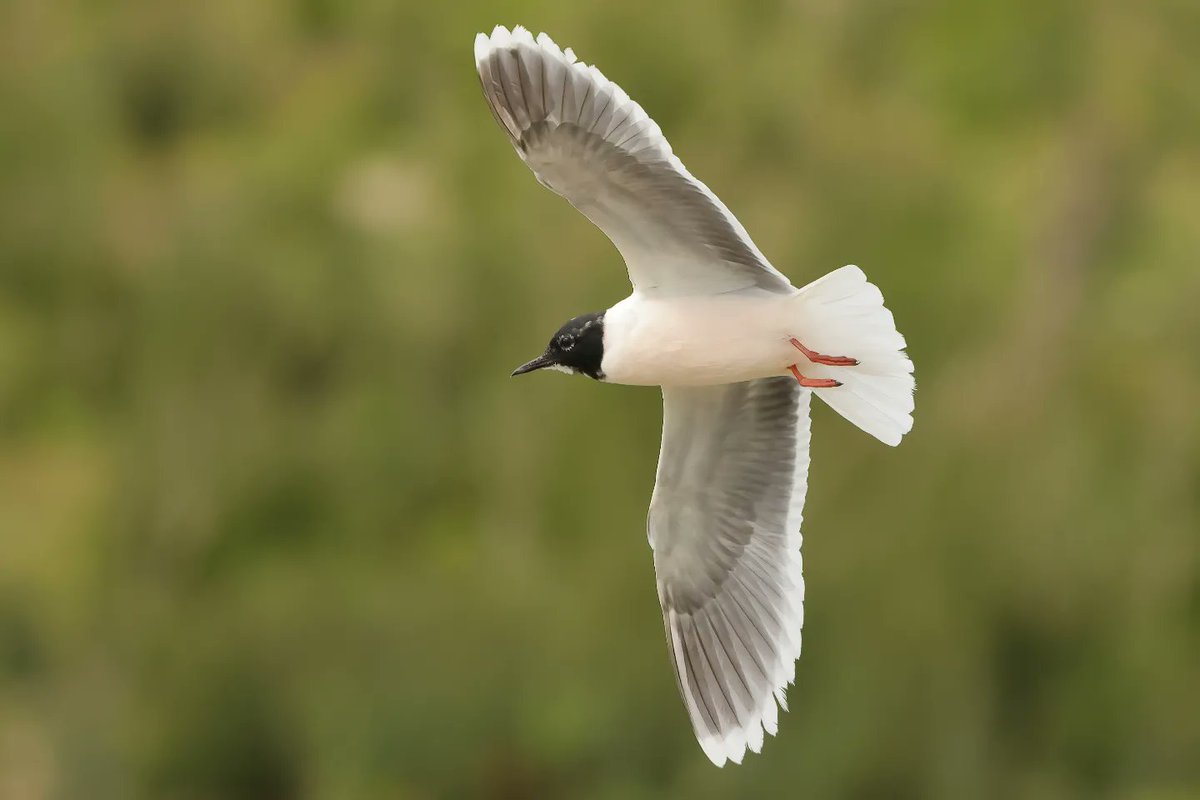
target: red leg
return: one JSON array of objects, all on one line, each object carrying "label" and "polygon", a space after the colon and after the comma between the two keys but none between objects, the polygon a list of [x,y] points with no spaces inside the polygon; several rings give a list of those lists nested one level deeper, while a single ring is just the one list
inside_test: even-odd
[{"label": "red leg", "polygon": [[790,339],[791,344],[802,352],[811,362],[831,366],[855,366],[859,364],[858,360],[850,357],[840,356],[830,356],[815,352],[804,346],[800,341],[795,338]]},{"label": "red leg", "polygon": [[833,388],[843,385],[840,381],[829,379],[816,379],[803,376],[799,371],[798,366],[793,364],[788,368],[796,379],[800,386],[808,388]]}]

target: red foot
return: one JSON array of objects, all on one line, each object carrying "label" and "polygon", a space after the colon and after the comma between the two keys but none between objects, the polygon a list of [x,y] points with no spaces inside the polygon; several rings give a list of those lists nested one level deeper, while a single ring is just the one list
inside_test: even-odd
[{"label": "red foot", "polygon": [[788,368],[796,379],[800,386],[808,388],[833,388],[843,385],[840,381],[829,379],[816,379],[803,376],[799,371],[798,366],[793,364]]},{"label": "red foot", "polygon": [[842,356],[830,356],[815,352],[804,346],[800,341],[795,338],[790,339],[791,344],[802,352],[811,362],[831,366],[855,366],[859,364],[858,360],[853,358]]}]

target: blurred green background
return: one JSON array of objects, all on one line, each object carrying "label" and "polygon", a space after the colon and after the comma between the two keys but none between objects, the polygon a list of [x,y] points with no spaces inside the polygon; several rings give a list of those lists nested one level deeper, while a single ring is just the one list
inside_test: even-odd
[{"label": "blurred green background", "polygon": [[[9,2],[0,18],[0,798],[990,798],[1194,798],[1200,795],[1200,8],[1193,0],[644,3],[484,2]],[[473,71],[472,36],[500,22],[545,30],[620,83],[655,116],[684,160],[739,216],[764,252],[799,285],[845,263],[859,263],[886,294],[918,368],[916,429],[898,450],[883,447],[817,403],[805,546],[808,594],[804,650],[780,735],[743,766],[714,770],[695,744],[668,665],[644,525],[659,440],[659,393],[551,375],[508,379],[566,317],[612,304],[629,290],[619,257],[600,233],[528,174],[487,112]]]}]

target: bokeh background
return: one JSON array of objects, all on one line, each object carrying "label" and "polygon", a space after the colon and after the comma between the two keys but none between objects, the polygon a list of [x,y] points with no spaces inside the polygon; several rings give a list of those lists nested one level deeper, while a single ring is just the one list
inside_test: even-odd
[{"label": "bokeh background", "polygon": [[[608,2],[54,2],[10,0],[0,12],[0,798],[1101,798],[1177,800],[1200,797],[1200,9],[1192,0]],[[628,291],[620,259],[601,234],[527,174],[484,106],[472,67],[472,35],[500,22],[546,30],[619,82],[657,118],[680,155],[734,210],[772,261],[799,283],[857,262],[883,288],[918,365],[917,426],[900,449],[884,448],[817,403],[805,547],[808,594],[804,648],[780,737],[740,768],[713,769],[694,742],[668,666],[644,526],[661,425],[658,392],[550,375],[508,379],[566,317],[612,304]]]}]

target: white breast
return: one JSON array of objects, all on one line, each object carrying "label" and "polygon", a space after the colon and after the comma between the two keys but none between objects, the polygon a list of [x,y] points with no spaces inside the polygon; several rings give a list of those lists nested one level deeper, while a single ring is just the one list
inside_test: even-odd
[{"label": "white breast", "polygon": [[714,385],[784,374],[788,365],[795,362],[795,351],[788,341],[793,323],[794,295],[754,292],[722,295],[657,299],[636,292],[610,309],[605,316],[603,371],[608,382],[637,385]]}]

